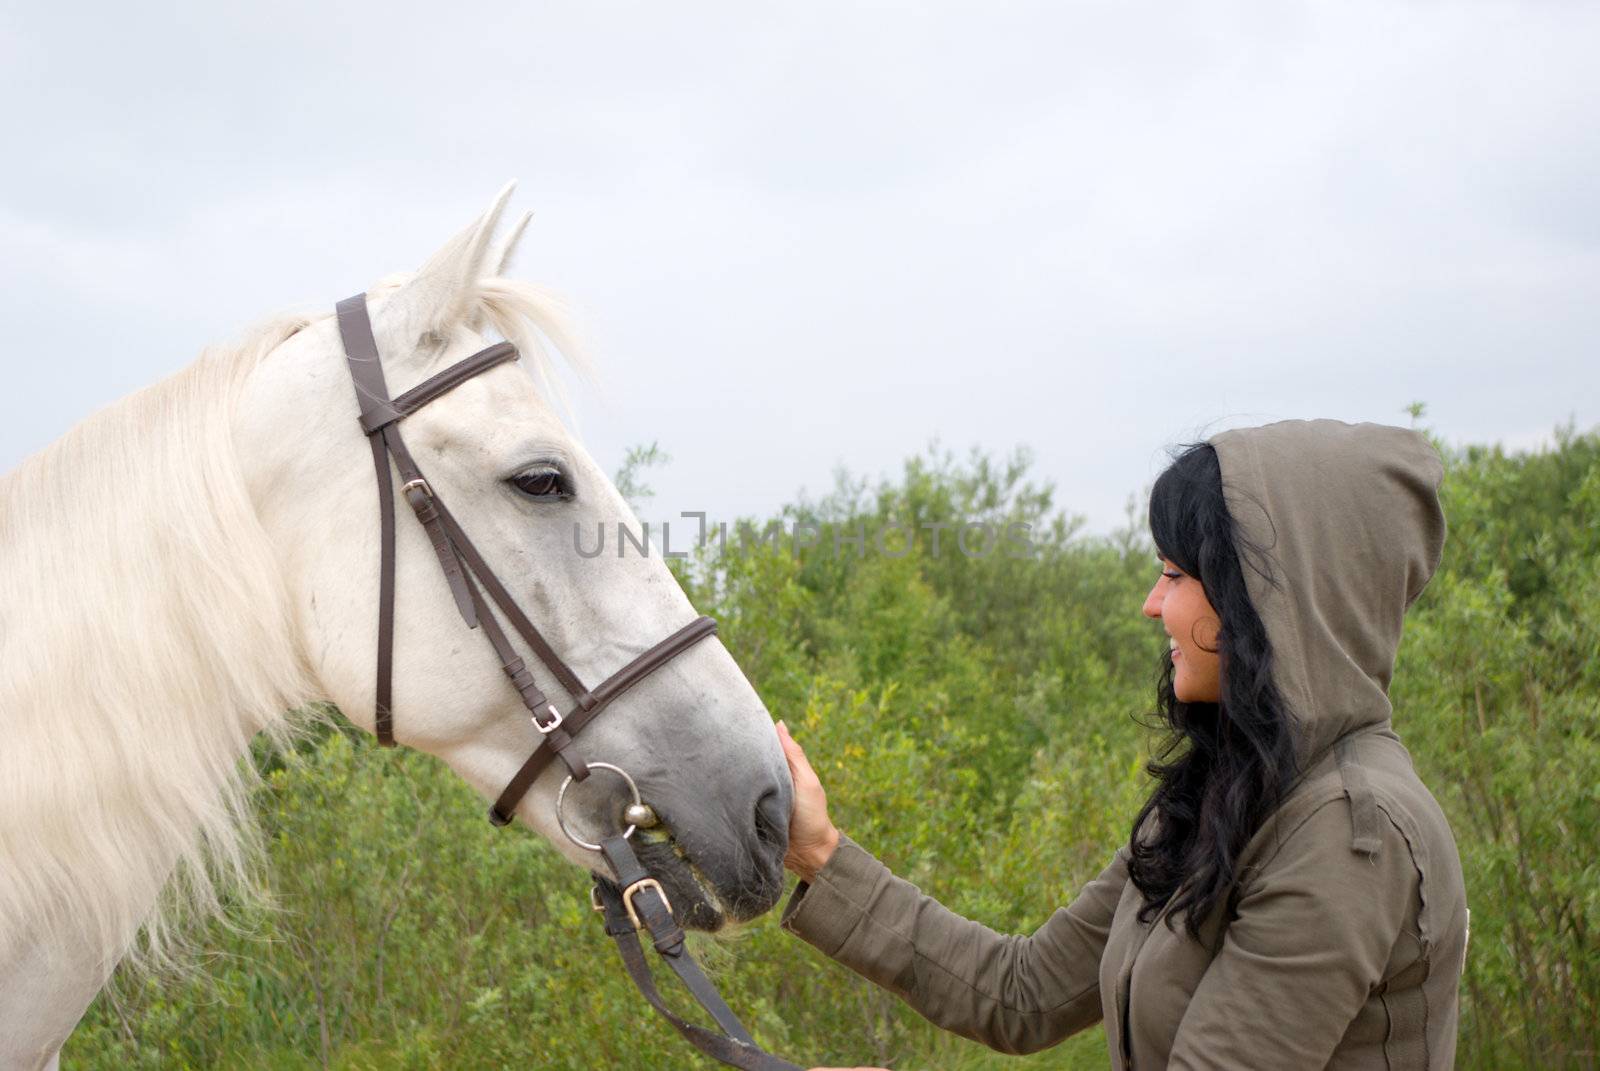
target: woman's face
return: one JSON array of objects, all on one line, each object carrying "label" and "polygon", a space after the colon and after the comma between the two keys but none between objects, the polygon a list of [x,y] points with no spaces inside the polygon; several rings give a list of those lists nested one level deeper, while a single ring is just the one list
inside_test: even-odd
[{"label": "woman's face", "polygon": [[1143,605],[1143,615],[1161,622],[1170,639],[1171,657],[1174,668],[1173,684],[1176,697],[1181,702],[1220,702],[1220,661],[1217,642],[1221,623],[1198,580],[1184,573],[1164,557],[1160,561],[1162,572]]}]

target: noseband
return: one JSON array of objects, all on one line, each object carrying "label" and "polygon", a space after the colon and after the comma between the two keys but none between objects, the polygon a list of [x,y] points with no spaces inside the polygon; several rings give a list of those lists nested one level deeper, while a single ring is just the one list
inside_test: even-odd
[{"label": "noseband", "polygon": [[[439,372],[396,398],[389,397],[364,293],[337,303],[339,328],[360,409],[359,422],[370,443],[377,480],[380,514],[380,572],[375,717],[375,732],[381,746],[394,747],[392,696],[395,589],[395,517],[392,463],[401,480],[401,491],[428,537],[461,616],[469,629],[482,629],[542,739],[488,810],[492,824],[509,825],[519,804],[541,772],[559,757],[570,772],[558,795],[563,799],[569,784],[587,779],[592,768],[570,748],[575,736],[627,690],[717,630],[715,620],[702,615],[654,645],[591,689],[567,666],[516,603],[434,491],[402,440],[399,424],[407,416],[483,372],[520,355],[508,341],[492,345]],[[591,899],[595,910],[604,914],[607,934],[615,939],[625,965],[646,999],[689,1041],[723,1063],[753,1071],[801,1071],[797,1066],[760,1050],[687,953],[684,937],[659,883],[648,876],[627,842],[637,824],[654,824],[654,815],[641,799],[632,778],[616,766],[596,761],[592,767],[620,774],[632,791],[627,831],[592,845],[567,832],[576,844],[600,852],[616,875],[614,882],[597,873]],[[642,920],[658,951],[728,1036],[712,1032],[678,1017],[667,1006],[656,989],[637,939]],[[484,598],[484,593],[571,698],[571,706],[563,714],[538,686]]]}]

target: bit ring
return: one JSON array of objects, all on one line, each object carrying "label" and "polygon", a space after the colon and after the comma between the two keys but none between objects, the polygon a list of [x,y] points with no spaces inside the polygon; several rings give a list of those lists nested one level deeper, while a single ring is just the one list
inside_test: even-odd
[{"label": "bit ring", "polygon": [[[586,841],[575,835],[566,822],[563,809],[565,796],[574,779],[570,774],[564,781],[559,789],[556,804],[556,816],[561,830],[572,842],[581,847],[593,851],[601,851],[601,845]],[[605,762],[590,762],[586,764],[591,770],[602,769],[615,773],[625,781],[631,794],[633,805],[642,805],[642,800],[637,786],[632,777],[619,767]],[[630,838],[638,826],[630,823],[622,834],[623,839]]]}]

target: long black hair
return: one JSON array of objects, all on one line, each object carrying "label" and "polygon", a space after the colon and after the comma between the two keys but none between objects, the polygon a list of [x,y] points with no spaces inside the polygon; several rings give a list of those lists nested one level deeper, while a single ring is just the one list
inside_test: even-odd
[{"label": "long black hair", "polygon": [[1220,467],[1214,446],[1201,442],[1183,447],[1154,485],[1149,508],[1150,531],[1160,555],[1198,581],[1219,618],[1220,702],[1183,702],[1174,695],[1172,661],[1165,652],[1157,692],[1157,726],[1167,731],[1146,768],[1157,784],[1134,821],[1130,841],[1130,878],[1145,900],[1138,917],[1146,923],[1166,909],[1168,922],[1181,915],[1192,938],[1231,888],[1240,851],[1280,802],[1296,771],[1293,717],[1272,679],[1273,655],[1264,626],[1248,595],[1242,565],[1247,556],[1254,566],[1265,560],[1236,527],[1224,500]]}]

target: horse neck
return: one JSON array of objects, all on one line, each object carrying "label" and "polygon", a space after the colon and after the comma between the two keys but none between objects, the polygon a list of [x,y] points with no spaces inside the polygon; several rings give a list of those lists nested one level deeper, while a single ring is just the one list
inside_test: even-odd
[{"label": "horse neck", "polygon": [[286,711],[311,694],[281,578],[238,471],[231,438],[231,404],[243,371],[238,354],[209,354],[188,369],[97,414],[0,481],[0,729],[8,743],[0,757],[0,934],[46,931],[116,960],[145,922],[152,951],[159,955],[168,921],[154,906],[167,880],[180,871],[182,896],[164,903],[210,911],[218,904],[213,879],[247,879],[250,837],[245,808],[250,773],[239,761],[257,732],[287,733]]}]

